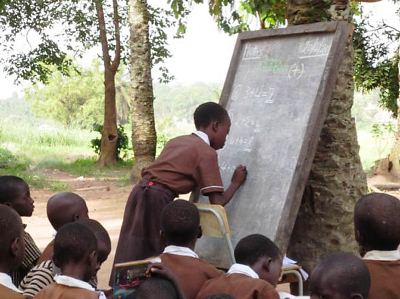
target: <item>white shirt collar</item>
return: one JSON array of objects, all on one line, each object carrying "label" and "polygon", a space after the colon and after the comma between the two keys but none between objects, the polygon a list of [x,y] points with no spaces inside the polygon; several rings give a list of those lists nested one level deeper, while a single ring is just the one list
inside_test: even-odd
[{"label": "white shirt collar", "polygon": [[210,145],[210,141],[208,135],[205,133],[201,131],[195,131],[193,134],[197,135],[199,137],[206,143],[209,145]]},{"label": "white shirt collar", "polygon": [[395,261],[400,260],[400,253],[398,250],[388,251],[383,251],[374,250],[367,252],[363,258],[363,259],[370,260],[390,261]]},{"label": "white shirt collar", "polygon": [[[57,284],[84,289],[91,291],[96,291],[90,284],[86,282],[69,276],[63,275],[57,275],[53,278]],[[106,299],[106,297],[104,293],[100,291],[96,292],[99,293],[99,299]]]},{"label": "white shirt collar", "polygon": [[250,267],[246,265],[235,263],[230,268],[227,273],[228,275],[233,274],[243,274],[252,278],[259,278],[259,275]]},{"label": "white shirt collar", "polygon": [[9,275],[5,273],[0,273],[0,285],[2,285],[18,293],[24,293],[16,287],[13,283],[10,275]]},{"label": "white shirt collar", "polygon": [[164,249],[163,253],[173,254],[175,255],[186,256],[196,258],[198,259],[199,257],[194,251],[187,247],[176,246],[174,245],[169,245]]},{"label": "white shirt collar", "polygon": [[310,299],[310,297],[308,296],[295,296],[285,292],[278,292],[279,296],[280,299]]}]

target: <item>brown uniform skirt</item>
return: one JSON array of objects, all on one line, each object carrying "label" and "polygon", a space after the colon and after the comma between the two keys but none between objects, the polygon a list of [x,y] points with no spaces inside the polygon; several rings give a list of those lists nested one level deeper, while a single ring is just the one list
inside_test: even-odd
[{"label": "brown uniform skirt", "polygon": [[[143,179],[139,183],[135,185],[131,192],[126,205],[118,243],[114,260],[114,264],[131,261],[144,259],[150,257],[159,255],[163,251],[164,247],[160,240],[160,232],[161,214],[164,207],[173,200],[176,196],[173,192],[163,185]],[[113,270],[110,279],[110,286],[112,286],[114,273]]]}]

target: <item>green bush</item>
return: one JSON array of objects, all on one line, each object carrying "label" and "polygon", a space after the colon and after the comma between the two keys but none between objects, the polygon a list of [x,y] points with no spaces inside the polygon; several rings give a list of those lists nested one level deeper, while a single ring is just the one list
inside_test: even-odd
[{"label": "green bush", "polygon": [[0,168],[11,168],[17,165],[18,164],[18,160],[17,159],[9,150],[2,148],[0,148]]}]

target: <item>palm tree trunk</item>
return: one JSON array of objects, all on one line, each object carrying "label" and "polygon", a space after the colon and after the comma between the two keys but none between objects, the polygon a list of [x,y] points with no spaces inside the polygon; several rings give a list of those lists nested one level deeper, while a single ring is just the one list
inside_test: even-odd
[{"label": "palm tree trunk", "polygon": [[[362,169],[359,154],[359,147],[356,134],[355,122],[351,115],[354,88],[353,75],[353,50],[351,37],[349,37],[342,62],[340,66],[336,86],[331,99],[327,117],[324,124],[308,182],[289,245],[288,255],[299,260],[306,271],[311,271],[322,256],[328,253],[340,250],[356,252],[357,245],[354,238],[353,217],[353,211],[355,203],[360,197],[367,192],[366,176]],[[290,25],[309,23],[333,20],[351,20],[347,1],[333,1],[299,0],[288,0],[288,16]]]},{"label": "palm tree trunk", "polygon": [[147,166],[154,160],[156,148],[156,135],[154,118],[153,99],[153,92],[151,72],[151,48],[149,38],[149,16],[146,0],[130,0],[129,5],[130,13],[129,17],[131,58],[130,67],[132,90],[132,103],[131,107],[132,111],[132,139],[135,162],[132,172],[132,179],[137,180],[140,176],[141,169]]}]

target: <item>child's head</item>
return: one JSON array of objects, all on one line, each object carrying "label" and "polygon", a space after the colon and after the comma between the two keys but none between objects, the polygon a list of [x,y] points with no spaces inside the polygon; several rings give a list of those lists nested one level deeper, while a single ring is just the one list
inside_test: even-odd
[{"label": "child's head", "polygon": [[22,221],[20,217],[16,212],[16,211],[5,205],[0,205],[0,265],[1,267],[0,272],[9,272],[17,267],[22,261],[24,254],[25,250],[25,246],[23,234],[23,226]]},{"label": "child's head", "polygon": [[311,299],[317,299],[321,298],[330,299],[367,299],[370,286],[370,275],[368,269],[361,259],[349,253],[336,253],[322,260],[316,267],[312,273],[310,279],[310,283]]},{"label": "child's head", "polygon": [[92,219],[83,219],[76,222],[82,224],[93,232],[96,238],[97,242],[97,258],[99,267],[100,267],[102,263],[106,261],[107,258],[111,251],[111,242],[110,237],[108,233],[104,227],[97,221]]},{"label": "child's head", "polygon": [[79,279],[86,281],[89,281],[96,273],[98,269],[97,258],[97,243],[95,235],[92,231],[82,224],[76,222],[65,225],[59,229],[55,238],[53,261],[61,270],[62,274],[67,275],[69,274],[65,272],[75,268],[75,272],[81,273]]},{"label": "child's head", "polygon": [[235,249],[234,253],[237,264],[238,263],[250,266],[259,276],[259,277],[275,286],[278,283],[281,272],[282,264],[282,255],[279,249],[271,240],[264,236],[259,234],[254,234],[243,238],[238,243]]},{"label": "child's head", "polygon": [[50,222],[55,230],[57,230],[66,224],[72,222],[76,221],[80,219],[88,219],[88,209],[84,199],[78,195],[74,193],[70,192],[60,192],[50,197],[47,203],[47,215]]},{"label": "child's head", "polygon": [[225,143],[226,137],[229,132],[231,124],[229,116],[226,110],[220,105],[216,103],[212,102],[206,102],[197,107],[194,113],[194,122],[197,130],[200,130],[206,132],[208,136],[210,141],[210,145],[215,149],[219,149],[223,147]]},{"label": "child's head", "polygon": [[29,187],[24,180],[18,177],[14,176],[0,176],[0,204],[4,204],[9,206],[15,210],[20,216],[24,216],[31,217],[34,209],[34,202],[30,195]]},{"label": "child's head", "polygon": [[167,205],[162,212],[161,221],[161,232],[168,245],[172,245],[188,247],[194,247],[197,238],[201,236],[200,218],[198,210],[194,204],[185,200],[175,200]]},{"label": "child's head", "polygon": [[389,251],[396,250],[400,243],[400,201],[396,197],[382,193],[372,193],[360,198],[355,207],[354,215],[354,219],[356,239],[360,246],[360,251],[363,252],[373,250]]},{"label": "child's head", "polygon": [[230,295],[226,294],[214,294],[216,295],[211,295],[206,297],[205,299],[236,299]]},{"label": "child's head", "polygon": [[154,277],[150,277],[142,282],[138,288],[136,294],[136,298],[145,299],[157,299],[161,298],[166,299],[178,299],[179,295],[174,284],[169,280],[164,278]]}]

